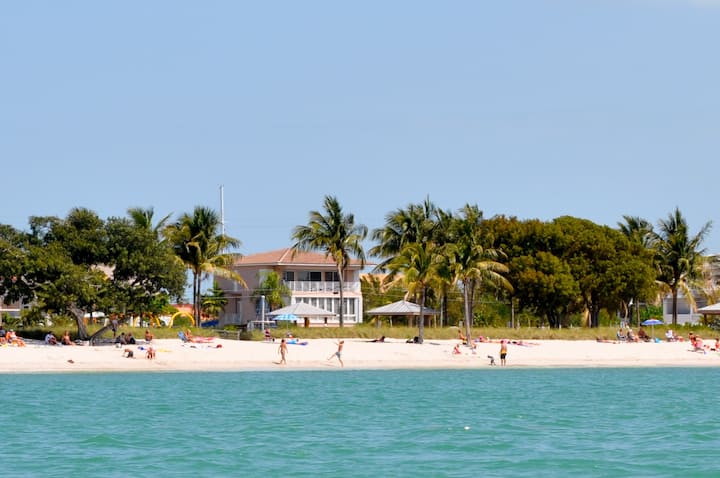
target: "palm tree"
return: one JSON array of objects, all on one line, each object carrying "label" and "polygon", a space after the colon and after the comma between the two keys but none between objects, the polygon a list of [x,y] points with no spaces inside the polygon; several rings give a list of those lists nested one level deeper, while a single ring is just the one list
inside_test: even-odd
[{"label": "palm tree", "polygon": [[460,211],[460,216],[456,217],[452,224],[452,234],[453,240],[449,242],[445,249],[455,275],[455,279],[461,283],[463,288],[465,333],[469,344],[471,337],[471,328],[473,316],[474,293],[479,286],[486,283],[512,291],[512,287],[507,279],[502,275],[508,273],[508,267],[496,260],[501,256],[501,252],[495,249],[483,246],[481,225],[483,220],[482,211],[475,205],[466,204]]},{"label": "palm tree", "polygon": [[146,209],[138,207],[132,207],[134,208],[129,208],[127,212],[134,225],[143,229],[153,232],[157,238],[165,227],[171,215],[169,214],[162,218],[157,224],[153,225],[154,209],[151,207]]},{"label": "palm tree", "polygon": [[367,226],[360,224],[356,224],[354,214],[344,214],[338,200],[333,196],[325,196],[324,201],[325,214],[318,211],[310,211],[308,224],[296,226],[293,231],[291,238],[297,242],[292,246],[294,253],[301,251],[324,251],[327,258],[331,256],[336,265],[338,274],[340,303],[339,312],[339,326],[344,327],[344,275],[352,254],[360,260],[362,268],[365,264],[365,255],[362,242],[367,237]]},{"label": "palm tree", "polygon": [[201,316],[201,287],[202,281],[209,273],[237,281],[244,286],[246,285],[242,277],[231,269],[235,255],[226,251],[230,248],[239,247],[240,241],[232,237],[217,233],[220,223],[219,215],[213,210],[202,206],[196,206],[192,216],[186,213],[181,216],[176,223],[169,225],[165,230],[166,236],[172,245],[176,254],[193,274],[193,313],[196,324],[200,324]]},{"label": "palm tree", "polygon": [[[427,292],[431,285],[438,282],[438,267],[442,260],[437,247],[433,242],[415,243],[406,244],[400,251],[387,265],[390,272],[390,280],[399,280],[406,286],[409,295],[419,295],[420,314],[418,322],[418,335],[419,343],[424,342],[424,311]],[[394,278],[400,273],[399,279]]]},{"label": "palm tree", "polygon": [[677,308],[678,290],[682,292],[689,304],[694,306],[694,298],[691,289],[692,282],[698,277],[703,259],[704,249],[700,248],[701,244],[711,227],[711,222],[707,222],[694,237],[690,237],[687,223],[677,206],[675,211],[668,215],[667,219],[658,221],[658,232],[652,232],[652,243],[655,249],[658,272],[658,281],[672,293],[672,324],[677,325]]},{"label": "palm tree", "polygon": [[653,229],[651,224],[646,220],[636,216],[623,215],[624,223],[618,223],[619,229],[633,244],[639,245],[646,249],[652,248],[652,235]]},{"label": "palm tree", "polygon": [[[386,215],[385,226],[374,230],[371,237],[378,244],[370,249],[370,254],[383,259],[375,268],[375,272],[383,271],[387,269],[390,262],[398,255],[405,245],[415,243],[425,243],[432,242],[436,245],[441,245],[447,242],[448,224],[452,217],[451,213],[441,210],[427,196],[422,203],[408,205],[405,209],[398,209]],[[447,293],[453,277],[448,267],[443,268],[438,265],[437,280],[433,283],[439,293],[441,305],[441,323],[445,320],[447,313]],[[412,300],[418,300],[414,296]]]},{"label": "palm tree", "polygon": [[404,245],[411,243],[426,242],[432,240],[437,228],[439,210],[427,197],[422,204],[411,204],[405,209],[398,209],[386,215],[385,227],[376,229],[372,233],[372,239],[378,244],[369,250],[370,255],[381,258],[385,260],[376,266],[375,271],[384,270],[393,257],[399,253]]}]

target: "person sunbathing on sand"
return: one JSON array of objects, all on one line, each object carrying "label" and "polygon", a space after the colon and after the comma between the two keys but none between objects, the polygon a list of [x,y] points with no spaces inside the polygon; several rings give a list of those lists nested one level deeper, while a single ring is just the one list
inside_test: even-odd
[{"label": "person sunbathing on sand", "polygon": [[69,334],[69,331],[66,330],[63,335],[61,339],[61,343],[64,345],[74,346],[75,345],[72,341]]},{"label": "person sunbathing on sand", "polygon": [[188,342],[194,343],[196,342],[195,338],[192,334],[189,328],[185,332],[185,336]]},{"label": "person sunbathing on sand", "polygon": [[26,345],[23,339],[17,336],[13,329],[11,330],[6,333],[6,340],[9,345],[14,345],[19,347],[23,347]]},{"label": "person sunbathing on sand", "polygon": [[58,341],[57,339],[52,332],[48,332],[45,337],[45,343],[48,345],[58,345]]}]

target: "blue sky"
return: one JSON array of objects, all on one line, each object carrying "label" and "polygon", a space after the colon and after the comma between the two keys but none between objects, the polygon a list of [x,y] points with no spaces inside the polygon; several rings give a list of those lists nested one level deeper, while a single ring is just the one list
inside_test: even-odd
[{"label": "blue sky", "polygon": [[323,195],[336,194],[344,208],[372,229],[383,225],[386,213],[428,197],[440,207],[456,210],[466,203],[478,204],[488,217],[498,214],[547,220],[567,214],[614,226],[626,215],[640,216],[655,223],[679,206],[694,233],[708,220],[717,224],[705,243],[708,252],[720,252],[717,159],[720,143],[720,1],[682,0],[373,1],[353,2],[321,1],[29,1],[0,3],[0,167],[2,195],[0,222],[24,229],[30,215],[64,215],[75,206],[89,207],[103,217],[123,216],[131,206],[154,207],[157,216],[189,212],[196,204],[220,208],[219,185],[224,185],[227,232],[243,241],[242,253],[253,253],[289,246],[292,227],[307,222],[308,211],[321,208]]}]

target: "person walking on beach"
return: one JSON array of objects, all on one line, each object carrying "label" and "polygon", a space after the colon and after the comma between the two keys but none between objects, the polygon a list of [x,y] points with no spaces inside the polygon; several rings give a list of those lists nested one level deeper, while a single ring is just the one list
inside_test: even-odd
[{"label": "person walking on beach", "polygon": [[507,348],[507,341],[503,338],[500,343],[500,356],[501,366],[505,366],[506,364]]},{"label": "person walking on beach", "polygon": [[340,340],[337,344],[338,347],[336,352],[329,357],[328,356],[328,361],[332,359],[335,355],[338,359],[341,366],[341,367],[345,367],[341,357],[344,344],[344,340]]},{"label": "person walking on beach", "polygon": [[116,339],[119,326],[119,324],[117,316],[113,314],[111,318],[111,327],[113,334],[113,340],[115,340]]},{"label": "person walking on beach", "polygon": [[286,340],[283,338],[281,341],[278,351],[278,352],[281,356],[280,365],[286,364],[286,355],[288,351],[287,346]]}]

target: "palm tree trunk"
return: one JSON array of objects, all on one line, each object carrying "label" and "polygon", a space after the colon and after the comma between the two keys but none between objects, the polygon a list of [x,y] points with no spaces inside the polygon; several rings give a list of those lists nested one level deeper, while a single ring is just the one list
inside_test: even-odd
[{"label": "palm tree trunk", "polygon": [[471,330],[472,301],[469,285],[467,281],[463,281],[464,306],[465,324],[465,332],[466,340],[468,345],[470,344],[471,336],[470,338]]},{"label": "palm tree trunk", "polygon": [[200,274],[194,271],[193,276],[193,317],[195,322],[194,326],[198,326],[200,317],[199,313],[200,299]]},{"label": "palm tree trunk", "polygon": [[442,299],[440,299],[440,328],[443,328],[447,322],[447,291],[446,289],[443,293]]},{"label": "palm tree trunk", "polygon": [[677,325],[677,308],[678,296],[678,292],[677,288],[673,288],[672,291],[672,325],[675,326]]},{"label": "palm tree trunk", "polygon": [[339,284],[340,289],[339,294],[340,299],[339,322],[339,326],[341,329],[344,325],[344,283],[343,270],[338,266]]},{"label": "palm tree trunk", "polygon": [[424,340],[424,319],[425,297],[425,288],[423,287],[421,292],[420,311],[418,326],[419,331],[418,336],[419,338],[418,343],[422,344]]}]

